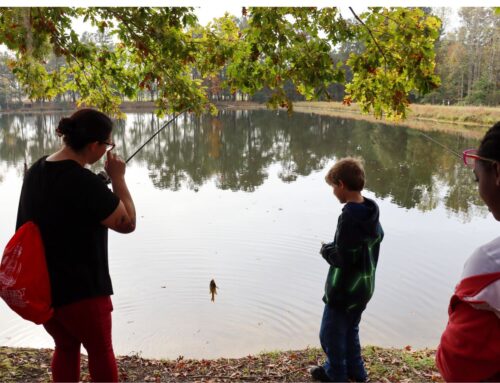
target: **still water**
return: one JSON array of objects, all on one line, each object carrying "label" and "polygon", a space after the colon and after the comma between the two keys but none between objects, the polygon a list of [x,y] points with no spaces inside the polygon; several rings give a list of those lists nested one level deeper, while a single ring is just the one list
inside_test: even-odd
[{"label": "still water", "polygon": [[[140,353],[146,357],[174,358],[180,355],[199,358],[236,357],[265,350],[294,349],[319,345],[318,334],[323,305],[321,298],[328,266],[318,253],[321,241],[331,241],[341,207],[324,180],[325,172],[337,159],[351,154],[364,158],[368,180],[365,195],[378,201],[386,237],[382,244],[374,297],[364,314],[361,326],[361,343],[389,346],[435,347],[447,320],[447,304],[466,258],[479,245],[497,236],[498,226],[479,199],[472,174],[460,164],[460,160],[415,130],[339,118],[297,113],[292,116],[269,111],[231,111],[215,117],[184,117],[164,131],[130,162],[126,177],[138,211],[137,231],[126,236],[110,232],[110,268],[115,291],[113,333],[116,354]],[[13,232],[24,162],[30,163],[61,146],[54,129],[62,115],[4,115],[0,117],[0,241],[3,247]],[[53,347],[52,341],[42,328],[19,319],[0,302],[0,345],[42,347]],[[127,120],[118,122],[113,137],[117,145],[116,151],[126,158],[162,124],[153,114],[128,114]],[[434,139],[456,151],[477,146],[477,140],[441,133],[427,133]],[[209,283],[213,277],[220,288],[214,304],[210,301]]]}]

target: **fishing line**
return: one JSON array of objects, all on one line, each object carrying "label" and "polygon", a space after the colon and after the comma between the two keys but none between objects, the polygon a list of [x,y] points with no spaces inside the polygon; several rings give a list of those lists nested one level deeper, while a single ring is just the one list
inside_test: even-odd
[{"label": "fishing line", "polygon": [[454,150],[449,148],[443,144],[436,140],[424,133],[420,131],[417,132],[419,133],[431,141],[435,143],[445,149],[449,152],[454,155],[460,159],[462,159],[462,155]]},{"label": "fishing line", "polygon": [[[424,133],[420,131],[417,133],[419,133],[431,141],[437,144],[448,151],[449,152],[457,157],[462,160],[462,155],[454,150],[449,148],[443,144]],[[457,199],[460,199],[460,187],[458,190]]]}]

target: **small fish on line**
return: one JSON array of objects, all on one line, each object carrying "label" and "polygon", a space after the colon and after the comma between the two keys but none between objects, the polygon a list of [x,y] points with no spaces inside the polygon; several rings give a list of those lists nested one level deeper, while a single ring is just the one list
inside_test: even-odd
[{"label": "small fish on line", "polygon": [[210,282],[209,289],[210,287],[211,301],[214,302],[215,300],[215,295],[217,294],[217,290],[218,288],[213,278]]}]

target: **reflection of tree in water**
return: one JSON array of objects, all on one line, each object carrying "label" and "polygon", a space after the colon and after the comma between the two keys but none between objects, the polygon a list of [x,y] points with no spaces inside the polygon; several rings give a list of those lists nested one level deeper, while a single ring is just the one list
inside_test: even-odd
[{"label": "reflection of tree in water", "polygon": [[[469,170],[463,167],[459,160],[441,147],[422,136],[418,131],[366,122],[297,113],[290,117],[286,114],[266,111],[222,112],[217,119],[205,115],[199,118],[187,117],[165,130],[158,139],[141,154],[140,159],[146,162],[155,186],[177,190],[183,187],[196,188],[211,179],[215,179],[217,186],[223,189],[253,191],[266,180],[268,167],[274,163],[279,163],[278,177],[285,182],[293,182],[300,176],[304,176],[323,169],[332,159],[352,155],[363,156],[368,177],[367,188],[375,193],[378,198],[389,198],[398,205],[407,209],[416,208],[423,211],[435,209],[442,200],[447,208],[466,216],[471,206],[482,206],[477,193],[477,187],[472,183]],[[428,133],[433,139],[458,152],[464,148],[477,146],[478,142],[442,133]],[[133,137],[140,135],[143,142],[154,129],[149,130],[147,134],[133,133],[134,129],[142,129],[140,123],[127,131]],[[125,139],[129,143],[135,140]]]},{"label": "reflection of tree in water", "polygon": [[[471,208],[473,206],[483,206],[483,202],[481,200],[477,191],[478,187],[473,174],[472,170],[462,167],[455,167],[457,166],[449,168],[449,172],[443,172],[440,176],[444,179],[443,183],[448,186],[444,202],[447,209],[459,214],[468,219],[472,215]],[[487,210],[483,207],[482,212],[484,216],[487,212]]]},{"label": "reflection of tree in water", "polygon": [[62,116],[37,114],[33,115],[14,115],[6,114],[0,116],[0,160],[8,167],[15,167],[20,176],[23,172],[25,162],[28,166],[45,154],[51,153],[57,150],[60,144],[60,140],[55,134],[55,128]]},{"label": "reflection of tree in water", "polygon": [[[195,189],[212,179],[220,189],[253,191],[265,182],[271,164],[279,164],[278,177],[284,182],[293,182],[299,177],[323,170],[333,159],[350,155],[361,156],[365,162],[368,189],[374,192],[377,198],[389,198],[399,206],[409,209],[414,208],[424,211],[435,209],[441,201],[446,208],[465,217],[470,216],[472,206],[482,206],[469,170],[461,165],[460,160],[415,130],[338,118],[297,113],[290,117],[286,114],[267,111],[222,111],[218,117],[184,115],[165,129],[132,160],[148,168],[151,180],[156,187],[178,190],[184,187]],[[0,158],[8,165],[21,169],[25,160],[29,164],[41,156],[56,151],[61,142],[53,131],[62,115],[10,116],[0,116]],[[127,121],[118,121],[113,136],[118,152],[126,159],[163,124],[154,114],[129,114]],[[477,146],[477,141],[442,133],[427,133],[434,139],[459,152],[464,148]]]}]

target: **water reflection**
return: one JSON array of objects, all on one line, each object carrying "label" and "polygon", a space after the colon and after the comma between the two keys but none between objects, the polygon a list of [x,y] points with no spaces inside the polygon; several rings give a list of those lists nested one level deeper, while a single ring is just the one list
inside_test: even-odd
[{"label": "water reflection", "polygon": [[[484,211],[471,172],[463,167],[458,159],[414,130],[361,121],[297,113],[290,117],[285,113],[261,111],[222,111],[218,117],[205,116],[199,117],[185,115],[161,133],[133,159],[148,168],[150,180],[157,188],[176,190],[183,188],[195,190],[208,181],[214,179],[218,188],[236,191],[253,192],[266,181],[270,164],[279,164],[279,178],[284,182],[293,182],[299,177],[324,168],[331,159],[351,155],[361,156],[364,160],[368,177],[367,188],[381,198],[389,198],[400,207],[425,211],[434,209],[441,203],[450,211],[468,220],[473,210]],[[55,134],[54,129],[62,115],[6,115],[0,116],[0,158],[2,167],[16,167],[20,176],[25,162],[29,164],[41,156],[57,150],[61,141]],[[113,137],[119,153],[126,158],[162,125],[155,114],[129,114],[127,121],[118,121]],[[427,134],[435,140],[456,151],[478,145],[477,140],[435,132]]]}]

